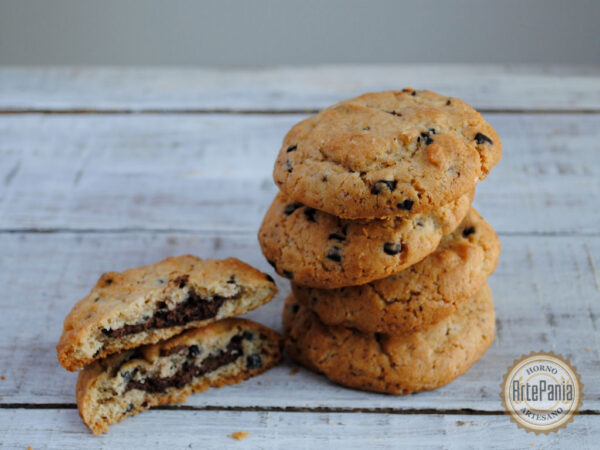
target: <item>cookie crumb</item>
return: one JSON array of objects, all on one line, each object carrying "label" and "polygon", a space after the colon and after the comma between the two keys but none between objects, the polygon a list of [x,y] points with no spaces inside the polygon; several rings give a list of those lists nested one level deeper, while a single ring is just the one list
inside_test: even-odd
[{"label": "cookie crumb", "polygon": [[[584,349],[586,352],[590,352],[590,348],[588,347],[584,347]],[[4,377],[1,378],[4,379]]]},{"label": "cookie crumb", "polygon": [[0,376],[1,381],[2,380],[5,380],[5,376]]},{"label": "cookie crumb", "polygon": [[241,431],[237,431],[231,434],[231,438],[240,441],[246,438],[251,433],[247,432]]},{"label": "cookie crumb", "polygon": [[294,368],[292,368],[289,373],[290,376],[294,376],[297,372],[298,374],[299,369],[296,367]]},{"label": "cookie crumb", "polygon": [[27,449],[28,450],[33,450],[33,447],[32,446],[28,446]]}]

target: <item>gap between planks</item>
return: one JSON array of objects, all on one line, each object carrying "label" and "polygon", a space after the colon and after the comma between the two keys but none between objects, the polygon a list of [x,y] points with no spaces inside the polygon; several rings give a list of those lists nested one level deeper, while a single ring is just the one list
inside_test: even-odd
[{"label": "gap between planks", "polygon": [[[250,229],[228,230],[206,228],[205,230],[183,229],[163,229],[141,228],[99,229],[91,228],[7,228],[5,229],[0,229],[0,234],[178,234],[202,236],[213,236],[218,235],[222,237],[233,237],[251,235],[255,235],[258,230]],[[524,232],[502,231],[496,231],[498,236],[537,237],[596,237],[600,236],[600,231],[596,232],[577,232],[573,231],[557,232],[544,232],[530,231]]]},{"label": "gap between planks", "polygon": [[[503,410],[480,410],[468,408],[452,409],[420,408],[408,408],[404,409],[390,408],[344,408],[316,407],[312,408],[304,407],[238,407],[216,406],[207,405],[202,407],[189,405],[164,405],[151,408],[155,410],[202,411],[224,411],[247,412],[293,412],[316,413],[352,413],[375,414],[414,415],[474,415],[501,416],[507,413]],[[43,404],[21,403],[8,403],[6,404],[0,404],[0,409],[55,410],[53,409],[72,410],[77,409],[76,403],[51,403]],[[600,414],[600,410],[585,409],[587,410],[581,410],[576,414],[595,416]]]},{"label": "gap between planks", "polygon": [[[22,109],[18,108],[9,108],[0,110],[0,115],[26,115],[31,114],[54,115],[128,115],[132,114],[149,115],[177,115],[181,114],[198,115],[208,115],[212,114],[231,115],[284,115],[307,114],[315,114],[322,110],[313,108],[305,109],[283,109],[279,110],[259,109],[229,109],[173,108],[164,109],[160,108],[124,108],[114,109],[110,108],[86,109],[71,108],[61,109],[31,108]],[[544,108],[540,109],[534,108],[511,109],[501,108],[496,109],[488,108],[479,108],[475,107],[476,110],[483,114],[596,114],[600,114],[600,109],[591,108],[569,109],[550,109]]]}]

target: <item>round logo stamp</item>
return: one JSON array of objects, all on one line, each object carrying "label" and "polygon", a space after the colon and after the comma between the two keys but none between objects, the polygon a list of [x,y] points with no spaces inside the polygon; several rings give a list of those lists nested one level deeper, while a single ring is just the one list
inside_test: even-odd
[{"label": "round logo stamp", "polygon": [[510,416],[511,420],[528,432],[543,433],[547,434],[567,425],[578,411],[582,404],[583,395],[581,379],[570,362],[561,356],[550,352],[533,352],[514,361],[513,366],[508,368],[501,385],[501,397],[503,405]]}]

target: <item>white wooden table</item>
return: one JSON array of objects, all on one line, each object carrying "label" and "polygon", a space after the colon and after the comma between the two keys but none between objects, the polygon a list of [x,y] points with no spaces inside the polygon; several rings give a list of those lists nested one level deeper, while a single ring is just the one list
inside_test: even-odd
[{"label": "white wooden table", "polygon": [[[503,66],[374,66],[368,67],[326,67],[236,70],[0,69],[0,332],[0,447],[129,448],[374,448],[407,445],[414,447],[498,447],[561,446],[579,449],[597,447],[600,441],[600,67],[578,68]],[[442,389],[410,396],[394,397],[344,389],[302,368],[294,375],[289,360],[266,374],[245,383],[192,396],[185,405],[154,409],[112,427],[109,435],[93,436],[80,421],[75,404],[75,375],[59,367],[54,348],[62,329],[62,320],[75,301],[86,294],[102,271],[119,270],[188,252],[204,257],[235,256],[273,274],[260,252],[255,233],[276,189],[271,179],[272,164],[286,129],[310,112],[359,93],[408,86],[431,89],[462,98],[481,110],[503,138],[504,158],[478,190],[475,205],[497,230],[503,246],[500,264],[490,281],[495,296],[498,320],[496,341],[486,355],[465,375]],[[570,358],[584,378],[584,409],[567,428],[549,436],[526,434],[504,416],[499,396],[501,377],[515,358],[535,350],[551,350]],[[289,285],[277,277],[280,293],[273,303],[251,314],[251,318],[280,330],[280,313]],[[239,430],[251,432],[243,442],[233,441],[228,435]]]}]

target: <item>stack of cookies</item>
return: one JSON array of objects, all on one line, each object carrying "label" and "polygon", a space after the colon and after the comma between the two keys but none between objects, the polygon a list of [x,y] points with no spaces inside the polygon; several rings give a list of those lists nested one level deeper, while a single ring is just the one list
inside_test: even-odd
[{"label": "stack of cookies", "polygon": [[275,332],[250,320],[230,318],[259,307],[272,299],[278,289],[271,277],[234,258],[223,260],[203,260],[188,254],[119,273],[113,272],[103,274],[91,292],[75,305],[65,320],[63,333],[57,348],[59,362],[69,371],[80,369],[76,393],[80,415],[94,433],[108,431],[108,425],[156,405],[184,401],[191,393],[238,382],[263,372],[280,361],[282,338]]},{"label": "stack of cookies", "polygon": [[287,298],[283,316],[286,350],[295,360],[341,384],[355,388],[397,394],[402,394],[440,387],[459,376],[481,357],[493,340],[495,319],[492,298],[486,279],[495,270],[501,246],[493,229],[471,206],[475,185],[485,177],[501,157],[501,142],[495,131],[473,108],[456,98],[450,98],[428,91],[404,90],[368,94],[336,104],[295,125],[287,134],[275,163],[274,178],[280,190],[265,216],[258,235],[263,253],[278,273],[292,281],[292,294]]}]

